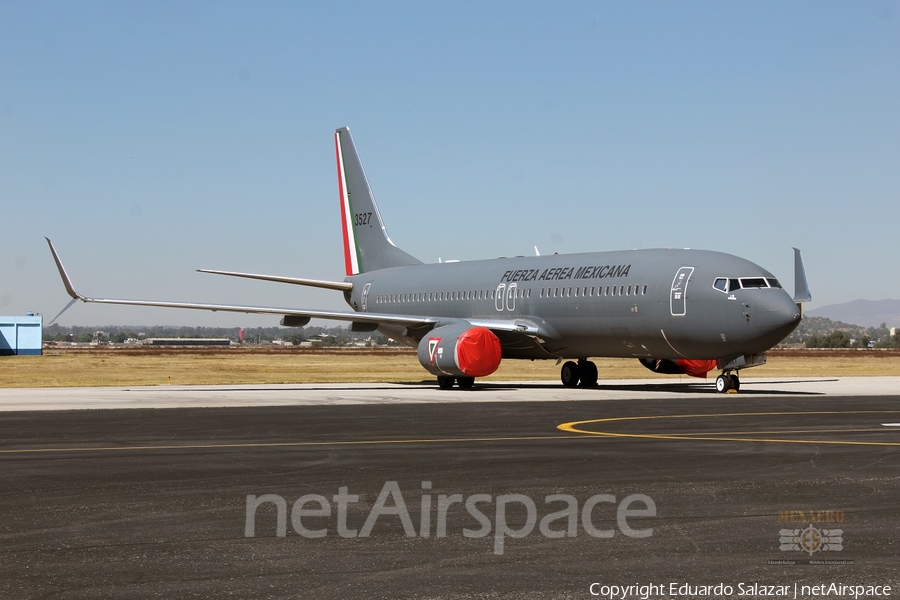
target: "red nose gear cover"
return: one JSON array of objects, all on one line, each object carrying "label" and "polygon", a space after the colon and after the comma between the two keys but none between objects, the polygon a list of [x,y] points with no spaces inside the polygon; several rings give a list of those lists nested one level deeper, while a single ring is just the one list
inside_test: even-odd
[{"label": "red nose gear cover", "polygon": [[458,339],[456,347],[456,361],[459,369],[469,377],[481,377],[489,375],[496,371],[501,361],[502,353],[500,342],[496,335],[488,329],[481,327],[475,327],[464,332]]},{"label": "red nose gear cover", "polygon": [[713,360],[698,360],[678,359],[676,362],[684,371],[689,376],[700,378],[706,378],[708,372],[717,368],[717,361]]}]

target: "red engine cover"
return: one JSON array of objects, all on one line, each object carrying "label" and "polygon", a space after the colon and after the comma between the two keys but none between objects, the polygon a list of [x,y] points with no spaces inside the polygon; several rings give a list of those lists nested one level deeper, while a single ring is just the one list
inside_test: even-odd
[{"label": "red engine cover", "polygon": [[459,336],[456,346],[456,363],[461,371],[470,377],[481,377],[489,375],[496,371],[500,364],[502,356],[501,345],[496,335],[488,329],[481,327],[475,327],[467,330]]},{"label": "red engine cover", "polygon": [[683,369],[684,373],[690,376],[700,378],[706,378],[708,372],[717,369],[717,361],[713,360],[699,360],[679,359],[675,362]]}]

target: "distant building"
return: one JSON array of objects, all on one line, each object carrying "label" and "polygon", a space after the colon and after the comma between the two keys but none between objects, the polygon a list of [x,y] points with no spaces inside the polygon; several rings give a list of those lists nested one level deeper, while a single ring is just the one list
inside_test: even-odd
[{"label": "distant building", "polygon": [[231,341],[226,338],[148,338],[142,341],[144,345],[161,346],[178,346],[182,347],[189,346],[231,346]]},{"label": "distant building", "polygon": [[0,356],[19,355],[42,355],[42,329],[43,323],[42,316],[26,315],[28,316],[14,317],[0,316]]},{"label": "distant building", "polygon": [[896,327],[892,327],[889,331],[890,331],[890,337],[891,335],[893,337],[897,335],[897,329]]}]

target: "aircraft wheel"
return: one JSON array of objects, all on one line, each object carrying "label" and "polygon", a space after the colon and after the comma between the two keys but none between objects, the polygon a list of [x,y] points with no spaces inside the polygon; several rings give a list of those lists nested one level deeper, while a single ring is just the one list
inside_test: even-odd
[{"label": "aircraft wheel", "polygon": [[731,389],[732,382],[731,377],[724,374],[717,376],[716,383],[716,389],[718,393],[724,393]]},{"label": "aircraft wheel", "polygon": [[596,386],[598,378],[598,370],[596,364],[590,361],[586,361],[580,364],[580,384],[585,387],[591,387]]},{"label": "aircraft wheel", "polygon": [[579,368],[576,362],[568,361],[561,367],[561,378],[562,384],[566,387],[573,387],[577,386],[580,378]]},{"label": "aircraft wheel", "polygon": [[440,389],[451,389],[455,382],[455,378],[447,376],[438,376],[437,378],[438,384]]},{"label": "aircraft wheel", "polygon": [[469,389],[474,386],[475,378],[473,377],[461,377],[457,379],[457,383],[460,389]]},{"label": "aircraft wheel", "polygon": [[738,374],[734,373],[729,376],[731,385],[731,389],[738,391],[740,390],[740,382]]}]

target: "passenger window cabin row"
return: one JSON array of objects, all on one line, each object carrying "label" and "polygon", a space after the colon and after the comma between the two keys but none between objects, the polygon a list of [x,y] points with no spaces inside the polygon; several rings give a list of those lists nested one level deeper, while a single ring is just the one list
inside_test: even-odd
[{"label": "passenger window cabin row", "polygon": [[[625,285],[539,288],[538,293],[538,298],[603,297],[634,296],[647,295],[648,285]],[[384,304],[455,301],[494,300],[499,290],[479,290],[475,291],[454,291],[393,294],[381,294],[376,297],[376,302]],[[533,289],[529,288],[523,288],[513,287],[515,298],[531,298]],[[509,292],[504,290],[500,292],[505,296]]]}]

